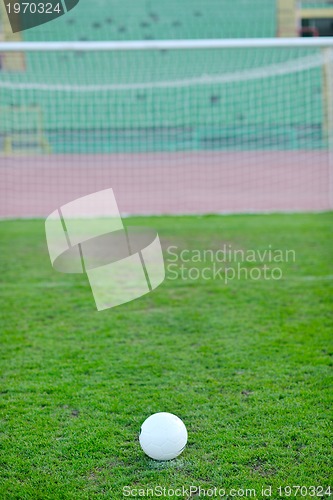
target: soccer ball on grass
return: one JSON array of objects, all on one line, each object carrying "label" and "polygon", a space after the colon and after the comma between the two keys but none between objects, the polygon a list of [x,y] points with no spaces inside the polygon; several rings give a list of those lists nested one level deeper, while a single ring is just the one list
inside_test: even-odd
[{"label": "soccer ball on grass", "polygon": [[188,436],[186,427],[180,418],[170,413],[164,412],[160,412],[152,415],[145,420],[142,425],[139,440],[142,449],[150,458],[161,461],[174,459],[175,458],[182,453],[186,445]]}]

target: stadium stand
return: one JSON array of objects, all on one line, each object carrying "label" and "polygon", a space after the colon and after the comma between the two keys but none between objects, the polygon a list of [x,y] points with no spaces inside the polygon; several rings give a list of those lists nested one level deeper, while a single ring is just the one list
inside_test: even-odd
[{"label": "stadium stand", "polygon": [[[271,148],[303,149],[323,146],[322,121],[321,68],[309,66],[305,80],[300,74],[288,71],[296,56],[298,64],[308,66],[311,53],[307,50],[302,58],[292,50],[236,50],[231,51],[165,51],[121,53],[87,53],[81,52],[27,53],[23,72],[2,71],[2,102],[20,109],[20,116],[24,117],[24,108],[39,108],[44,130],[43,144],[49,144],[52,152],[105,152],[200,149]],[[161,2],[100,0],[96,3],[82,2],[71,12],[59,19],[22,33],[25,41],[158,39],[183,38],[273,37],[276,31],[275,1],[262,0],[236,0],[232,2],[217,0],[182,0],[182,9],[177,1]],[[15,119],[15,114],[6,113],[7,120],[2,120],[0,133],[7,138]],[[272,100],[271,85],[276,85],[279,98]],[[304,116],[303,102],[310,103],[311,111]],[[263,78],[273,70],[273,78]]]},{"label": "stadium stand", "polygon": [[95,2],[85,2],[81,0],[76,8],[55,23],[49,23],[24,33],[24,39],[34,41],[61,40],[127,40],[197,38],[203,38],[268,37],[275,36],[276,29],[275,18],[275,0],[236,0],[232,2],[228,0],[176,0],[162,1],[128,0],[124,2],[117,0],[99,0]]}]

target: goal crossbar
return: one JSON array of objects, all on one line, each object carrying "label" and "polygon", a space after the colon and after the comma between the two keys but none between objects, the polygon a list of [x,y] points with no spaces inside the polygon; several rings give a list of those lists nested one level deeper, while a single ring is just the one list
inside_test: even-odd
[{"label": "goal crossbar", "polygon": [[0,52],[30,52],[67,51],[112,51],[157,50],[201,49],[264,48],[289,48],[293,47],[297,48],[333,48],[333,37],[306,37],[302,38],[269,38],[227,39],[163,40],[129,41],[85,41],[75,42],[71,41],[45,42],[0,42]]}]

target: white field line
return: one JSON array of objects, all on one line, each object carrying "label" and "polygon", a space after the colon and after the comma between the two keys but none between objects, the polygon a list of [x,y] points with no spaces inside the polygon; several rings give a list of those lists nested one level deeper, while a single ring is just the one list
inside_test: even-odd
[{"label": "white field line", "polygon": [[[20,288],[24,289],[29,288],[45,288],[76,287],[87,287],[88,284],[84,281],[78,283],[74,283],[70,281],[62,281],[60,282],[44,282],[36,283],[38,282],[24,283],[0,283],[0,289],[4,289],[8,288],[11,289]],[[254,283],[262,281],[268,281],[278,283],[276,282],[297,281],[302,282],[307,281],[311,281],[315,282],[320,281],[329,281],[333,280],[333,275],[326,275],[324,276],[301,276],[285,277],[278,280],[267,280],[263,279],[255,280],[241,280],[231,279],[228,281],[249,281]],[[220,280],[223,284],[224,284],[224,280]],[[168,280],[167,276],[165,281]],[[213,281],[219,281],[217,280],[210,280]]]}]

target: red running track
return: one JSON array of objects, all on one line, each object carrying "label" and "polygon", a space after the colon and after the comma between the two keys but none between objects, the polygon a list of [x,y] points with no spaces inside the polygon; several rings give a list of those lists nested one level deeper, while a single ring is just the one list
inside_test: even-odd
[{"label": "red running track", "polygon": [[317,211],[331,209],[330,188],[333,166],[330,173],[328,151],[236,151],[232,152],[210,151],[195,152],[115,154],[15,156],[0,156],[0,217],[45,217],[59,206],[76,198],[109,187],[113,187],[121,214],[166,214],[283,211]]}]

